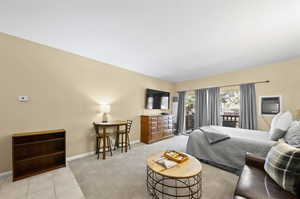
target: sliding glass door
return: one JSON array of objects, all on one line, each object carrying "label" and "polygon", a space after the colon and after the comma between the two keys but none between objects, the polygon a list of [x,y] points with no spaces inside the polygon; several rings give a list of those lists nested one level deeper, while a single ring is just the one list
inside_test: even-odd
[{"label": "sliding glass door", "polygon": [[234,87],[225,87],[220,90],[221,109],[220,113],[221,121],[222,126],[229,127],[239,127],[240,103],[240,88],[241,87],[238,86]]},{"label": "sliding glass door", "polygon": [[[221,125],[227,127],[239,127],[240,118],[240,89],[239,85],[234,87],[224,87],[220,89],[220,99],[219,97],[220,103],[220,113],[219,118],[220,116],[220,121],[219,125]],[[186,133],[190,133],[194,129],[195,121],[195,91],[187,91],[185,96],[184,105],[185,110],[184,111],[184,130]]]},{"label": "sliding glass door", "polygon": [[192,131],[194,128],[194,124],[195,106],[195,91],[190,91],[186,93],[185,100],[185,131],[188,132]]}]

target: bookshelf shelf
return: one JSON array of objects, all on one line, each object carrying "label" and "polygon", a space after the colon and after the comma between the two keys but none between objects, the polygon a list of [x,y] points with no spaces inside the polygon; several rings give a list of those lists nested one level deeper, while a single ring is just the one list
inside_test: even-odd
[{"label": "bookshelf shelf", "polygon": [[14,181],[45,172],[51,170],[58,168],[65,167],[66,163],[65,138],[65,130],[60,129],[58,130],[45,131],[26,133],[14,134],[12,138],[13,164],[13,179]]}]

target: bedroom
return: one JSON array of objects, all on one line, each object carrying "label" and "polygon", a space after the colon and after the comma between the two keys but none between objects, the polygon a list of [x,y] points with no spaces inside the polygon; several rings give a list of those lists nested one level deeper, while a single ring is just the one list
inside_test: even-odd
[{"label": "bedroom", "polygon": [[[169,117],[173,124],[177,119],[177,109],[172,100],[178,98],[178,92],[187,91],[194,94],[197,89],[214,88],[235,85],[238,89],[241,84],[268,81],[270,83],[259,83],[255,85],[258,130],[268,132],[274,116],[261,115],[261,96],[281,96],[281,113],[290,111],[294,120],[299,120],[300,94],[297,90],[299,86],[300,60],[299,19],[299,1],[281,2],[262,1],[253,3],[245,2],[192,1],[188,3],[181,1],[150,2],[130,0],[122,2],[113,1],[83,2],[78,1],[71,6],[65,1],[44,4],[38,1],[20,2],[10,0],[1,2],[0,11],[1,32],[0,37],[1,89],[2,97],[0,105],[2,109],[0,143],[0,198],[149,198],[153,197],[146,191],[146,160],[150,155],[167,150],[187,151],[188,139],[194,134],[177,136],[150,144],[145,144],[140,141],[142,129],[141,115],[162,118]],[[14,133],[45,131],[55,129],[65,129],[65,154],[59,154],[63,159],[67,167],[12,182],[13,160],[13,147],[12,138]],[[127,147],[127,152],[122,152],[124,145],[106,153],[106,159],[100,154],[99,161],[95,153],[96,139],[93,121],[103,122],[103,115],[107,116],[108,122],[133,120],[129,135],[131,148]],[[218,166],[202,162],[202,199],[234,198],[240,174]],[[145,93],[147,88],[169,93],[169,105],[167,110],[145,108]],[[114,146],[117,139],[115,129],[110,127],[114,135],[110,136]],[[213,147],[231,142],[232,138],[213,145]],[[155,133],[164,131],[157,126]],[[172,132],[176,129],[175,123],[171,128]],[[120,133],[120,141],[125,133]],[[227,91],[226,87],[220,90]],[[161,115],[162,112],[170,115]],[[273,195],[268,198],[277,198]],[[71,186],[59,186],[67,184]]]}]

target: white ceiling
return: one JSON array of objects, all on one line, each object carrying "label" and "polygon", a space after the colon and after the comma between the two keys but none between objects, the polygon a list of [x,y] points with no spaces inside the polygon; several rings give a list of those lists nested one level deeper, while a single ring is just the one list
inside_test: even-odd
[{"label": "white ceiling", "polygon": [[253,66],[266,64],[300,56],[300,0],[294,0],[142,0],[22,0],[1,0],[0,7],[0,31],[6,33],[78,54],[134,71],[174,82],[192,79]]}]

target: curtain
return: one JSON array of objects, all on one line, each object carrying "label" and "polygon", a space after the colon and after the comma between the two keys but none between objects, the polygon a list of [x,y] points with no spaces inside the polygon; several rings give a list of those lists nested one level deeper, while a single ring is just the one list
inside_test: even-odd
[{"label": "curtain", "polygon": [[257,128],[257,116],[256,97],[256,93],[255,84],[244,84],[240,86],[240,93],[241,97],[240,102],[240,127],[246,129],[256,130]]},{"label": "curtain", "polygon": [[208,91],[208,125],[219,125],[220,119],[219,120],[220,114],[220,88],[209,88]]},{"label": "curtain", "polygon": [[199,128],[199,127],[207,125],[207,114],[208,110],[207,109],[207,89],[197,89],[195,92],[195,110],[194,127],[195,129]]},{"label": "curtain", "polygon": [[185,109],[184,106],[185,96],[186,92],[184,91],[180,92],[178,92],[179,94],[178,106],[177,117],[177,134],[183,133],[184,129],[184,113]]}]

